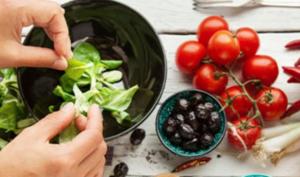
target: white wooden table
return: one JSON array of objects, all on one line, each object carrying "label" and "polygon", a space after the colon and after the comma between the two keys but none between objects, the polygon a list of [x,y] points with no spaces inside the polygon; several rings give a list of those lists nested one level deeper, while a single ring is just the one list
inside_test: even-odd
[{"label": "white wooden table", "polygon": [[[165,150],[160,143],[155,132],[155,118],[161,103],[170,95],[176,92],[192,87],[190,81],[184,78],[177,69],[174,61],[176,49],[180,43],[189,39],[195,39],[195,30],[202,19],[209,15],[224,15],[233,30],[243,26],[248,26],[252,27],[258,31],[261,41],[261,46],[258,53],[270,55],[274,57],[280,66],[285,65],[292,65],[300,55],[300,51],[286,51],[283,46],[290,40],[300,38],[300,8],[270,8],[266,7],[252,8],[247,8],[232,10],[225,9],[211,10],[204,10],[200,12],[193,11],[193,4],[192,0],[117,0],[128,5],[144,15],[158,32],[165,50],[168,63],[168,75],[165,90],[160,103],[150,117],[140,126],[146,130],[147,135],[144,141],[139,147],[133,148],[129,141],[129,136],[122,137],[109,143],[109,145],[114,146],[114,153],[113,166],[106,168],[105,177],[110,175],[114,165],[122,161],[126,162],[129,166],[129,176],[142,177],[154,176],[160,173],[170,171],[177,165],[187,160],[173,155]],[[240,176],[251,173],[256,172],[264,173],[275,176],[300,176],[300,152],[291,155],[283,159],[276,167],[272,166],[265,168],[262,167],[250,159],[243,161],[236,159],[237,154],[228,148],[225,138],[222,145],[215,151],[208,155],[213,158],[207,165],[182,172],[179,176],[204,176],[208,177],[217,176]],[[281,71],[280,75],[274,86],[281,88],[287,93],[290,103],[300,98],[300,84],[296,85],[291,85],[286,83],[287,77]],[[61,1],[55,0],[61,4],[67,0]],[[26,35],[28,30],[24,30],[24,35]],[[221,158],[216,158],[219,153]]]}]

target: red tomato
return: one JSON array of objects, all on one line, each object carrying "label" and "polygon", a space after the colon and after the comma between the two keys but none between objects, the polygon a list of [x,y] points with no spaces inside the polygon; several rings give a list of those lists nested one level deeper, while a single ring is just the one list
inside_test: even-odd
[{"label": "red tomato", "polygon": [[[252,118],[247,117],[243,117],[239,119],[234,121],[233,124],[234,128],[236,128],[237,132],[237,133],[244,142],[247,148],[247,149],[251,149],[252,147],[255,143],[261,136],[261,129],[260,125],[257,120]],[[239,150],[244,150],[244,146],[243,145],[239,139],[231,129],[229,129],[228,132],[228,140],[230,144],[234,147]]]},{"label": "red tomato", "polygon": [[233,35],[230,31],[222,30],[217,32],[210,38],[208,46],[208,54],[209,56],[215,63],[223,65],[231,63],[234,60],[239,56],[240,52],[240,47],[238,41]]},{"label": "red tomato", "polygon": [[229,30],[228,24],[227,23],[224,19],[223,17],[217,16],[210,16],[208,17],[202,21],[198,28],[197,33],[198,38],[199,42],[200,42],[206,46],[208,45],[208,42],[212,35],[216,32],[220,30]]},{"label": "red tomato", "polygon": [[272,57],[264,55],[256,55],[252,57],[247,59],[244,64],[243,69],[243,73],[244,79],[248,80],[257,79],[261,81],[263,85],[269,86],[273,84],[277,77],[279,73],[279,71],[278,66],[276,62]]},{"label": "red tomato", "polygon": [[250,110],[251,112],[252,107],[252,103],[251,102],[247,97],[248,96],[243,95],[243,91],[241,87],[236,85],[226,89],[220,96],[221,99],[220,100],[224,107],[226,104],[226,103],[230,105],[225,109],[225,110],[227,118],[228,121],[232,121],[238,118],[239,116],[242,117],[247,115]]},{"label": "red tomato", "polygon": [[213,94],[218,94],[222,93],[225,89],[228,82],[228,77],[226,74],[224,75],[223,71],[219,68],[216,66],[212,64],[204,64],[200,66],[200,67],[197,71],[193,79],[193,84],[195,88],[204,90]]},{"label": "red tomato", "polygon": [[260,111],[264,120],[269,121],[279,120],[286,110],[287,109],[288,101],[286,94],[281,90],[280,89],[271,87],[272,88],[265,88],[261,90],[258,94],[256,98],[257,100],[257,104]]},{"label": "red tomato", "polygon": [[200,43],[196,41],[187,41],[180,45],[177,51],[176,60],[177,67],[178,67],[180,71],[186,74],[193,74],[200,64],[202,59],[205,57],[206,53],[206,48]]},{"label": "red tomato", "polygon": [[241,50],[245,56],[246,57],[250,57],[255,55],[260,45],[260,43],[258,35],[255,30],[252,29],[247,27],[242,27],[244,28],[239,28],[236,33],[237,38],[239,42]]}]

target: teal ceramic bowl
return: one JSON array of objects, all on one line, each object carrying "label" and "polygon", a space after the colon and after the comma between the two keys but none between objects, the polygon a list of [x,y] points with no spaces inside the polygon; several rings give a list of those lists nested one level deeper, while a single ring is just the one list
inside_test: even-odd
[{"label": "teal ceramic bowl", "polygon": [[270,176],[265,174],[261,174],[255,173],[256,174],[252,174],[243,176],[244,177],[272,177]]},{"label": "teal ceramic bowl", "polygon": [[176,155],[184,157],[198,157],[203,156],[209,153],[215,149],[216,149],[219,144],[220,144],[224,137],[226,132],[226,116],[224,111],[219,111],[219,115],[221,119],[221,127],[218,133],[216,133],[213,142],[209,148],[205,149],[200,149],[197,151],[193,152],[184,150],[184,149],[178,146],[173,145],[169,140],[163,129],[163,126],[165,122],[171,114],[175,106],[177,101],[181,98],[185,98],[185,99],[189,100],[193,94],[198,93],[202,94],[204,96],[204,100],[213,104],[215,108],[215,110],[221,110],[222,106],[218,100],[215,97],[208,93],[204,91],[198,90],[185,90],[180,92],[179,92],[169,97],[162,105],[157,115],[156,120],[156,131],[159,138],[159,139],[165,148]]}]

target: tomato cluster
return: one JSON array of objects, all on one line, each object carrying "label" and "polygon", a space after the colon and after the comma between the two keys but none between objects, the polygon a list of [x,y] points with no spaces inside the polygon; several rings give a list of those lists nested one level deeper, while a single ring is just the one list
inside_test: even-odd
[{"label": "tomato cluster", "polygon": [[[236,129],[236,131],[245,142],[246,147],[250,149],[255,142],[253,139],[257,139],[260,135],[261,128],[259,127],[261,122],[257,121],[257,109],[264,121],[270,121],[279,120],[284,113],[287,107],[287,97],[283,91],[277,88],[272,87],[272,85],[278,77],[279,71],[276,61],[270,56],[256,54],[260,45],[259,37],[256,31],[247,27],[240,28],[235,32],[229,31],[229,25],[223,17],[217,16],[210,16],[203,20],[199,26],[197,32],[198,40],[191,40],[183,43],[177,50],[176,61],[179,70],[185,74],[193,77],[193,83],[194,87],[208,92],[217,95],[224,107],[228,119]],[[242,67],[238,70],[242,73],[243,81],[238,81],[236,85],[227,88],[229,78],[233,78],[232,72],[228,73],[233,68],[236,63],[240,63]],[[233,132],[229,129],[229,141],[237,148],[241,148],[242,144],[234,138]]]}]

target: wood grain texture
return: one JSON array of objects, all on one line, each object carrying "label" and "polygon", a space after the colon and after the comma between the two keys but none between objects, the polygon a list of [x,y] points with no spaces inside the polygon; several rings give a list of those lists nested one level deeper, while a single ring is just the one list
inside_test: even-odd
[{"label": "wood grain texture", "polygon": [[[235,9],[222,8],[216,9],[203,9],[199,12],[193,10],[193,0],[121,0],[116,0],[131,7],[144,16],[154,27],[159,33],[194,33],[201,20],[207,16],[212,15],[223,15],[228,21],[232,29],[236,29],[242,26],[249,26],[261,32],[283,32],[300,31],[300,25],[297,21],[300,17],[299,8],[285,8],[263,7],[251,7]],[[70,1],[68,0],[54,0],[61,4]],[[24,35],[28,33],[29,28],[26,28],[23,32]]]},{"label": "wood grain texture", "polygon": [[[127,163],[130,169],[129,174],[139,176],[146,175],[153,176],[160,173],[170,171],[177,165],[188,159],[177,157],[164,149],[157,138],[155,131],[155,118],[160,105],[159,105],[147,120],[140,126],[145,129],[147,133],[145,141],[140,146],[136,147],[131,146],[129,142],[129,137],[125,136],[109,143],[115,147],[115,154],[113,164],[123,161]],[[236,156],[239,154],[228,148],[226,138],[217,150],[210,154],[213,160],[205,166],[183,172],[179,175],[186,176],[239,176],[255,172],[259,172],[281,177],[286,176],[298,176],[300,172],[298,165],[300,161],[300,155],[293,154],[285,158],[275,167],[271,165],[266,168],[262,167],[251,158],[243,161],[237,159]],[[189,79],[183,76],[177,69],[174,62],[175,53],[179,44],[186,40],[195,38],[195,35],[160,35],[161,40],[166,52],[168,63],[168,76],[165,91],[160,103],[164,101],[170,95],[181,90],[187,89],[192,87]],[[281,34],[261,34],[260,36],[262,45],[259,51],[260,54],[267,54],[273,56],[277,61],[279,65],[292,65],[296,58],[300,56],[300,51],[286,51],[283,47],[286,42],[300,35],[299,33]],[[299,92],[300,85],[292,85],[286,84],[287,76],[281,73],[274,86],[281,88],[287,93],[291,102],[300,98]],[[106,168],[106,176],[112,171],[112,167]],[[217,158],[217,154],[221,154],[222,158]],[[293,117],[297,118],[298,116]]]},{"label": "wood grain texture", "polygon": [[[300,38],[300,33],[295,33],[295,31],[300,31],[300,25],[297,21],[300,17],[299,9],[287,8],[272,8],[266,7],[235,9],[216,9],[212,10],[204,9],[200,12],[193,11],[192,0],[153,0],[149,1],[143,0],[117,0],[128,5],[144,15],[159,33],[187,34],[194,33],[200,21],[208,15],[224,15],[234,30],[241,26],[251,26],[264,34],[260,34],[261,42],[261,46],[259,54],[265,54],[270,55],[275,58],[280,66],[285,65],[292,65],[300,55],[300,51],[286,51],[283,46],[289,41],[293,39]],[[178,45],[184,41],[191,39],[195,39],[195,35],[160,35],[166,54],[168,62],[168,73],[165,91],[159,104],[151,115],[141,126],[146,130],[147,134],[146,138],[140,146],[134,148],[129,142],[129,135],[123,137],[108,143],[116,148],[114,152],[113,166],[107,167],[105,173],[105,177],[111,174],[114,165],[122,161],[126,162],[129,166],[129,177],[148,177],[172,170],[177,165],[187,160],[183,158],[177,157],[164,149],[157,138],[155,131],[155,118],[158,110],[162,102],[173,93],[186,89],[192,88],[190,79],[181,75],[175,65],[174,59]],[[219,148],[209,155],[214,159],[205,166],[183,172],[179,175],[183,177],[221,177],[239,176],[255,172],[264,173],[280,177],[295,176],[300,176],[300,170],[299,166],[300,158],[299,152],[292,154],[281,161],[277,167],[271,166],[264,168],[250,158],[245,160],[238,160],[236,157],[237,153],[227,147],[226,138]],[[274,86],[282,89],[287,93],[290,103],[300,98],[300,85],[286,84],[287,76],[281,72]],[[23,31],[24,36],[28,34],[28,28]],[[62,3],[69,1],[67,0],[55,1]],[[299,114],[290,119],[299,118]],[[215,157],[221,153],[221,158]]]}]

